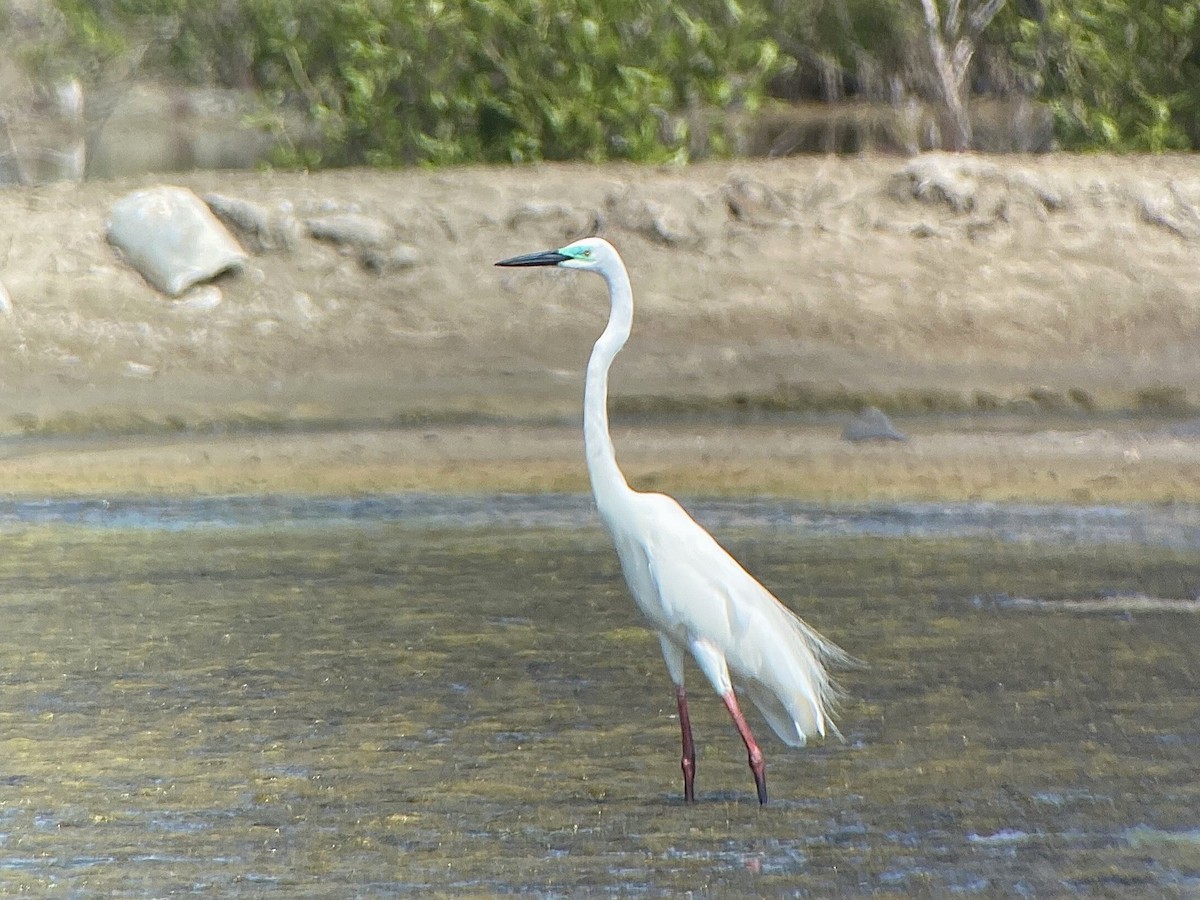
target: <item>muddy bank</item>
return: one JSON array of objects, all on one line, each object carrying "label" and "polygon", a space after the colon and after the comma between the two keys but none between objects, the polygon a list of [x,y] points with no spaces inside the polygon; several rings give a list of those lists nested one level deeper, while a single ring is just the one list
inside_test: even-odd
[{"label": "muddy bank", "polygon": [[[0,248],[0,276],[13,308],[0,318],[0,421],[7,490],[140,490],[139,482],[182,490],[472,488],[522,489],[583,485],[575,433],[584,359],[607,314],[602,283],[577,273],[499,271],[491,262],[512,253],[555,246],[595,229],[619,245],[630,266],[639,303],[634,335],[614,369],[613,400],[623,463],[678,489],[777,491],[802,496],[931,495],[1184,499],[1194,496],[1194,440],[1162,430],[1197,415],[1200,306],[1194,275],[1200,228],[1200,169],[1191,157],[1113,158],[1050,156],[1037,158],[796,159],[665,168],[557,166],[429,172],[195,173],[170,182],[253,202],[299,223],[299,239],[262,246],[243,234],[252,262],[201,297],[164,298],[124,265],[104,239],[105,218],[115,199],[158,178],[0,191],[0,218],[12,224]],[[315,239],[303,231],[308,218],[345,212],[378,219],[412,264],[388,267],[356,247]],[[916,419],[913,442],[902,447],[846,449],[830,420],[864,402]],[[766,417],[801,446],[794,451],[736,425]],[[229,467],[189,467],[171,461],[181,442]],[[392,448],[355,464],[362,439]],[[706,438],[665,426],[681,422],[713,427]],[[440,441],[465,458],[445,462],[430,454]],[[74,453],[95,455],[70,476]]]}]

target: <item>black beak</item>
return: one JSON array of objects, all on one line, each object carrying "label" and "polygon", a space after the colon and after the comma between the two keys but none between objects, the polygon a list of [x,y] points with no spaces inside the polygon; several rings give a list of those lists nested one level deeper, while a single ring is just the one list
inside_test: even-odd
[{"label": "black beak", "polygon": [[510,267],[553,266],[572,258],[556,251],[542,251],[509,258],[496,262],[495,266]]}]

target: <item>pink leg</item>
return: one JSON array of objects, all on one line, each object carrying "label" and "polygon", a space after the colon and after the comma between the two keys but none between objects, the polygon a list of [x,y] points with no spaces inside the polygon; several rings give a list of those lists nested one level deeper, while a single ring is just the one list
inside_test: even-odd
[{"label": "pink leg", "polygon": [[685,689],[682,685],[676,685],[676,694],[682,738],[682,755],[681,766],[684,778],[684,792],[685,802],[691,802],[695,801],[694,790],[695,767],[696,763],[695,749],[688,711]]},{"label": "pink leg", "polygon": [[765,760],[741,712],[734,693],[731,691],[725,694],[722,698],[747,749],[750,767],[755,779],[759,803],[764,806],[767,802],[767,796],[765,776]]}]

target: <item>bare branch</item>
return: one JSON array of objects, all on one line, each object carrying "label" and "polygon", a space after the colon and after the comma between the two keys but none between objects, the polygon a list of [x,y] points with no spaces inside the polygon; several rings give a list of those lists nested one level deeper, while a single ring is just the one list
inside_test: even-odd
[{"label": "bare branch", "polygon": [[986,28],[1005,5],[1006,0],[988,0],[980,6],[976,6],[970,13],[967,20],[967,33],[973,39],[978,37]]},{"label": "bare branch", "polygon": [[954,46],[950,59],[950,65],[955,77],[961,81],[966,77],[975,48],[974,42],[965,37],[959,39]]},{"label": "bare branch", "polygon": [[962,21],[962,8],[959,0],[949,0],[945,12],[943,25],[944,39],[948,44],[954,41],[960,33]]},{"label": "bare branch", "polygon": [[935,0],[920,0],[923,8],[926,25],[928,31],[935,35],[940,31],[940,15],[936,6]]},{"label": "bare branch", "polygon": [[[940,14],[936,0],[921,0],[931,57],[943,111],[943,145],[956,150],[968,150],[971,143],[971,125],[967,109],[968,95],[967,81],[970,63],[974,53],[977,35],[963,30],[964,3],[969,6],[974,0],[946,0],[944,16]],[[970,24],[981,22],[986,25],[1002,7],[1005,0],[986,0],[984,6],[972,9],[968,14]]]}]

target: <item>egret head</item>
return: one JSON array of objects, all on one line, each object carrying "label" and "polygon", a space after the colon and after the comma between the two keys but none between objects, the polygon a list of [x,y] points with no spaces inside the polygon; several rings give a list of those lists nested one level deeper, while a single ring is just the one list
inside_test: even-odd
[{"label": "egret head", "polygon": [[574,242],[558,250],[536,252],[499,261],[495,265],[507,267],[551,266],[604,272],[606,266],[618,259],[615,249],[604,238],[588,237]]}]

